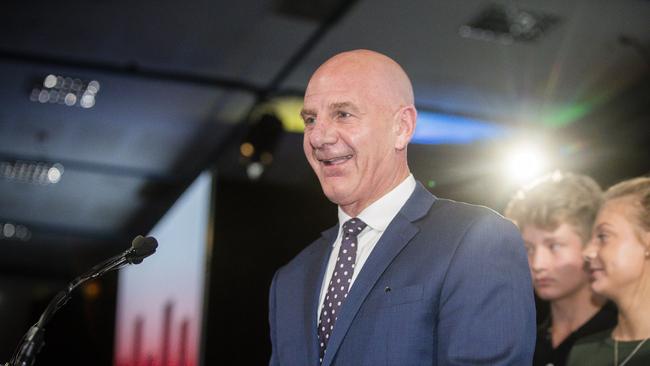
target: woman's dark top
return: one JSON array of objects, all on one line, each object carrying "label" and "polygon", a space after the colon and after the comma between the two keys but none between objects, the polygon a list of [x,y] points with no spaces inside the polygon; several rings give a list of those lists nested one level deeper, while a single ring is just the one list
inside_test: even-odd
[{"label": "woman's dark top", "polygon": [[627,360],[624,366],[646,366],[650,365],[650,340],[618,341],[618,359],[615,363],[615,344],[611,336],[611,331],[604,331],[578,340],[571,351],[568,360],[568,366],[602,366],[621,365]]}]

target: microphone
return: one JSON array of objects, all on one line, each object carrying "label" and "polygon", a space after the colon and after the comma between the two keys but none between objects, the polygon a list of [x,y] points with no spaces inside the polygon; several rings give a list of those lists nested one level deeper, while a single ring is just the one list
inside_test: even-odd
[{"label": "microphone", "polygon": [[93,267],[87,272],[71,281],[66,288],[58,293],[50,302],[37,322],[28,331],[23,337],[20,344],[10,362],[3,365],[6,366],[33,366],[36,355],[42,348],[44,344],[44,335],[45,327],[49,322],[57,311],[65,305],[70,298],[72,291],[80,285],[88,281],[99,277],[110,271],[119,269],[130,264],[139,264],[147,257],[155,253],[158,244],[156,239],[152,237],[144,237],[140,235],[133,239],[131,247],[121,254],[110,258]]},{"label": "microphone", "polygon": [[139,234],[132,242],[132,247],[125,253],[125,257],[127,261],[131,264],[137,264],[142,263],[143,259],[155,253],[158,244],[156,239],[152,237],[143,237]]},{"label": "microphone", "polygon": [[131,247],[121,254],[110,258],[93,267],[87,272],[70,283],[69,287],[72,286],[72,290],[82,283],[101,276],[110,271],[119,269],[129,264],[137,264],[142,263],[143,259],[153,254],[158,246],[157,240],[152,237],[144,237],[139,235],[133,239]]}]

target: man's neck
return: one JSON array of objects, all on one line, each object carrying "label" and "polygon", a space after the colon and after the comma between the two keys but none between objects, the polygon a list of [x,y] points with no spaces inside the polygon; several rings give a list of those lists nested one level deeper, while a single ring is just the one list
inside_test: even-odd
[{"label": "man's neck", "polygon": [[551,310],[552,330],[552,343],[554,348],[563,342],[571,333],[575,331],[583,325],[597,313],[605,303],[604,299],[593,294],[589,287],[585,286],[571,296],[556,300],[551,302],[550,306]]},{"label": "man's neck", "polygon": [[364,210],[369,206],[383,197],[394,189],[402,183],[411,174],[407,166],[402,174],[395,175],[395,177],[387,187],[383,189],[369,199],[361,201],[356,201],[346,205],[338,205],[345,213],[351,217],[356,217]]}]

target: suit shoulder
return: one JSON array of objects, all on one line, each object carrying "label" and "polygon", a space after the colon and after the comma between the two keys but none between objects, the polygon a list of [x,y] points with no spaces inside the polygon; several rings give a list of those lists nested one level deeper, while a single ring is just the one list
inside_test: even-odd
[{"label": "suit shoulder", "polygon": [[510,221],[494,210],[485,206],[478,205],[446,199],[439,198],[435,200],[427,217],[437,219],[441,217],[451,220],[459,224],[463,224],[470,225],[475,222],[481,221],[515,227]]}]

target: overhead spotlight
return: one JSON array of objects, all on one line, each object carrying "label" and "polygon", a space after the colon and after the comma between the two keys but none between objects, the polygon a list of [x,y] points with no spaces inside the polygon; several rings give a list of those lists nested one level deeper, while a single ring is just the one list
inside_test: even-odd
[{"label": "overhead spotlight", "polygon": [[541,150],[537,147],[533,145],[519,145],[509,152],[505,159],[504,165],[504,169],[507,175],[514,183],[521,184],[534,178],[542,174],[547,167],[548,163],[546,158]]},{"label": "overhead spotlight", "polygon": [[272,164],[274,150],[281,135],[283,130],[282,122],[274,114],[264,113],[259,118],[255,119],[240,146],[240,155],[242,163],[247,166],[247,174],[250,180],[256,180],[260,178],[266,166]]},{"label": "overhead spotlight", "polygon": [[11,162],[7,161],[0,161],[0,177],[6,180],[24,183],[41,185],[56,184],[61,180],[64,170],[63,165],[57,163],[53,164],[41,162],[21,161],[15,161]]},{"label": "overhead spotlight", "polygon": [[555,15],[543,12],[523,9],[511,4],[490,4],[469,22],[459,27],[458,33],[461,37],[487,41],[494,41],[506,45],[512,44],[514,42],[529,42],[536,41],[560,21],[559,17]]},{"label": "overhead spotlight", "polygon": [[76,105],[87,109],[93,107],[96,101],[97,95],[100,89],[100,84],[97,80],[85,81],[78,78],[65,77],[49,74],[44,78],[43,82],[35,86],[32,90],[30,96],[30,101],[38,102],[43,104],[48,103],[64,105],[72,107]]}]

